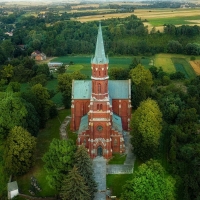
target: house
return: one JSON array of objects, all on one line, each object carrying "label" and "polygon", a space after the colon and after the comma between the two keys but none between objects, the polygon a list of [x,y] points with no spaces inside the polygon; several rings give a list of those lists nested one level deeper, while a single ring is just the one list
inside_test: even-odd
[{"label": "house", "polygon": [[45,54],[40,52],[41,51],[35,51],[31,54],[31,58],[32,58],[38,61],[45,60],[46,60],[46,55]]},{"label": "house", "polygon": [[9,182],[7,186],[8,186],[8,199],[11,199],[18,195],[19,193],[18,189],[18,185],[16,181],[12,182]]},{"label": "house", "polygon": [[124,134],[124,130],[128,131],[131,115],[131,80],[109,80],[108,71],[108,65],[109,61],[105,54],[101,25],[100,23],[97,38],[95,56],[91,60],[91,67],[92,73],[91,80],[73,80],[72,85],[72,94],[71,111],[72,115],[70,127],[72,131],[77,131],[78,133],[77,145],[83,145],[86,147],[91,158],[95,158],[97,156],[102,156],[107,159],[110,159],[114,153],[125,153]]}]

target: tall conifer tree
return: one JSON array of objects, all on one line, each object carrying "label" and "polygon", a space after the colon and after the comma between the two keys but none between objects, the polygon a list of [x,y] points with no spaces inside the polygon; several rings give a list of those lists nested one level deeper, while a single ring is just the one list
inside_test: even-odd
[{"label": "tall conifer tree", "polygon": [[63,183],[61,189],[60,195],[63,200],[90,200],[91,198],[89,192],[89,188],[87,187],[83,177],[79,174],[77,169],[74,165],[74,167],[69,173],[63,181]]},{"label": "tall conifer tree", "polygon": [[89,156],[86,148],[85,148],[82,144],[77,150],[75,154],[75,165],[78,169],[79,174],[83,177],[85,181],[87,186],[88,186],[90,192],[91,198],[92,199],[94,198],[94,194],[97,190],[97,185],[94,179],[94,171],[92,167],[92,162]]}]

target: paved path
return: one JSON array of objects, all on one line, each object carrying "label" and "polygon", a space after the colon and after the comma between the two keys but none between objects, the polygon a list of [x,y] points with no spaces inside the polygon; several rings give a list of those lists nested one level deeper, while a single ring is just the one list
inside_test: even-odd
[{"label": "paved path", "polygon": [[106,198],[106,159],[105,159],[102,157],[95,157],[97,158],[93,159],[93,165],[95,181],[97,182],[97,190],[98,190],[96,194],[95,193],[95,197],[94,200],[105,200]]},{"label": "paved path", "polygon": [[66,128],[69,123],[71,119],[71,118],[72,117],[69,116],[65,117],[65,118],[61,125],[59,131],[60,129],[60,133],[61,139],[67,140],[65,139],[67,139],[67,135]]}]

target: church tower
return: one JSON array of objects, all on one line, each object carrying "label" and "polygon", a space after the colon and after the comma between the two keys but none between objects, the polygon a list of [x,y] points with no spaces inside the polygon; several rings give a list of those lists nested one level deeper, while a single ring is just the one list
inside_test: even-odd
[{"label": "church tower", "polygon": [[99,28],[98,33],[96,45],[95,56],[91,60],[91,64],[92,74],[91,78],[92,82],[92,93],[90,101],[89,117],[90,143],[90,156],[94,158],[95,152],[98,155],[104,155],[105,158],[109,158],[112,156],[111,145],[111,135],[110,137],[112,118],[112,113],[111,106],[109,101],[108,84],[108,64],[109,62],[107,57],[106,59],[105,53],[102,33],[101,24],[99,24]]},{"label": "church tower", "polygon": [[101,24],[99,24],[95,53],[91,60],[91,69],[92,71],[91,80],[74,80],[72,84],[72,100],[71,111],[72,115],[71,124],[71,130],[78,131],[77,145],[85,145],[91,158],[95,158],[97,156],[102,156],[107,159],[110,159],[114,153],[125,153],[125,148],[123,134],[124,130],[128,130],[131,113],[131,105],[130,96],[131,92],[130,87],[130,80],[120,80],[109,81],[108,68],[109,61],[105,54],[102,32]]}]

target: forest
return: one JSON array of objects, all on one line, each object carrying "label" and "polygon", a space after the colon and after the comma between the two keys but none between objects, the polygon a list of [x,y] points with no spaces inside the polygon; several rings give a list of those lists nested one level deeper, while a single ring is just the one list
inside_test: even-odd
[{"label": "forest", "polygon": [[[45,196],[59,196],[64,200],[67,194],[73,196],[67,188],[61,185],[69,185],[74,188],[73,181],[69,184],[69,179],[79,180],[80,185],[76,188],[84,188],[84,199],[92,199],[96,188],[91,173],[91,165],[85,167],[83,172],[78,171],[78,166],[87,165],[75,161],[84,156],[83,162],[89,163],[85,149],[77,149],[73,140],[66,141],[50,138],[49,144],[45,144],[47,136],[44,140],[44,148],[42,152],[37,151],[37,148],[42,148],[38,141],[41,137],[41,131],[45,130],[49,121],[56,119],[60,114],[52,98],[60,91],[64,107],[69,109],[71,105],[71,83],[74,78],[80,80],[89,78],[78,70],[68,74],[64,66],[60,67],[56,73],[50,73],[47,63],[37,62],[29,56],[36,50],[43,52],[49,57],[54,57],[80,55],[89,55],[94,52],[99,21],[83,23],[70,19],[74,17],[84,16],[84,12],[76,14],[66,12],[60,13],[52,9],[42,15],[37,9],[35,16],[26,16],[25,9],[12,8],[12,14],[8,14],[11,10],[0,8],[0,139],[0,191],[0,199],[6,199],[6,184],[10,173],[17,179],[29,173],[33,167],[42,168],[41,173],[47,174],[48,186],[53,190],[45,192]],[[139,199],[173,199],[196,200],[200,198],[200,138],[199,134],[200,100],[200,76],[186,77],[180,70],[170,74],[161,67],[152,66],[147,68],[142,65],[142,58],[161,53],[188,55],[191,60],[196,60],[200,54],[200,26],[196,25],[191,26],[187,25],[176,26],[171,24],[163,24],[164,28],[163,33],[152,28],[150,32],[141,19],[134,15],[124,18],[105,19],[101,21],[104,40],[105,50],[109,56],[131,56],[132,60],[128,67],[114,67],[109,70],[109,76],[111,80],[131,79],[132,107],[131,132],[132,138],[131,142],[134,147],[134,153],[137,157],[133,176],[123,184],[120,200]],[[48,82],[57,80],[57,89],[53,90],[46,87]],[[13,36],[6,35],[5,32],[12,32]],[[91,192],[88,196],[88,187]],[[73,66],[73,62],[68,64]],[[26,87],[22,88],[25,83]]]}]

